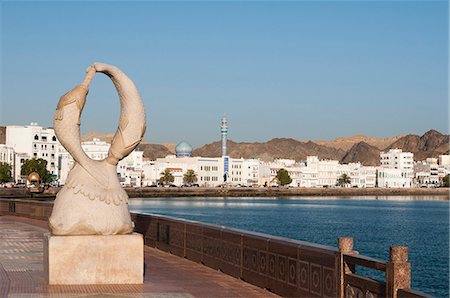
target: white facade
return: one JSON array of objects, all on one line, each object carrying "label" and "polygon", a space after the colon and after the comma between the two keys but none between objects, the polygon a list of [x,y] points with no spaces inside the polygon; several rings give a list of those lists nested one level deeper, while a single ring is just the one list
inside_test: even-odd
[{"label": "white facade", "polygon": [[397,188],[408,188],[413,187],[414,167],[413,153],[409,152],[404,152],[400,149],[392,149],[387,152],[380,152],[380,160],[381,166],[378,173],[378,187]]},{"label": "white facade", "polygon": [[258,159],[244,159],[242,166],[242,183],[247,186],[256,186],[259,184],[260,162]]},{"label": "white facade", "polygon": [[301,176],[300,187],[319,187],[318,180],[318,178],[319,160],[317,156],[308,156],[305,162],[301,164],[301,171],[302,175]]},{"label": "white facade", "polygon": [[2,162],[10,165],[11,167],[11,178],[13,179],[15,175],[15,152],[13,148],[3,144],[0,144],[0,162]]},{"label": "white facade", "polygon": [[56,137],[53,128],[44,128],[36,123],[31,123],[30,125],[22,126],[16,126],[12,125],[6,126],[6,146],[12,147],[15,151],[14,180],[17,182],[23,182],[20,173],[21,166],[25,160],[33,158],[41,158],[47,161],[47,170],[58,180],[59,156],[59,151],[62,147]]},{"label": "white facade", "polygon": [[182,157],[178,157],[171,155],[164,158],[159,158],[154,161],[149,161],[145,162],[143,167],[144,177],[144,185],[149,186],[147,185],[157,184],[162,174],[166,169],[170,170],[174,178],[173,184],[180,187],[183,183],[183,177],[187,170],[193,170],[197,177],[197,183],[201,186],[207,186],[214,187],[223,184],[223,158]]},{"label": "white facade", "polygon": [[14,166],[14,157],[15,153],[14,148],[8,146],[3,144],[0,144],[0,162],[6,163],[12,166]]},{"label": "white facade", "polygon": [[164,158],[159,158],[153,161],[145,161],[143,168],[143,186],[157,185],[162,173],[167,169],[170,170],[174,178],[173,184],[177,186],[183,185],[183,178],[187,170],[193,170],[197,177],[197,185],[205,187],[215,187],[224,184],[224,159],[228,158],[228,174],[226,184],[232,186],[244,185],[247,186],[254,186],[260,183],[260,161],[257,159],[237,159],[226,157],[177,157],[173,155],[169,155]]},{"label": "white facade", "polygon": [[318,164],[318,186],[321,187],[330,187],[335,186],[339,177],[341,173],[339,161],[335,160],[320,160]]},{"label": "white facade", "polygon": [[[351,182],[347,187],[375,187],[376,183],[376,167],[369,167],[363,166],[359,163],[341,164],[336,160],[321,160],[316,156],[307,156],[307,160],[300,162],[296,162],[293,160],[277,160],[267,163],[260,163],[260,181],[259,185],[264,185],[265,182],[272,185],[277,184],[273,181],[279,169],[286,169],[292,179],[292,183],[288,186],[297,187],[304,187],[308,188],[315,187],[332,187],[336,186],[338,178],[345,173],[350,177]],[[261,169],[269,168],[271,170],[261,174]]]},{"label": "white facade", "polygon": [[[143,152],[134,150],[125,158],[118,162],[117,171],[119,180],[122,186],[141,187],[141,178],[143,162]],[[110,146],[110,144],[95,138],[91,141],[82,142],[81,145],[88,157],[94,160],[102,160],[107,157]],[[60,185],[64,185],[68,174],[74,163],[73,159],[68,152],[62,149],[60,155],[59,181]]]},{"label": "white facade", "polygon": [[360,171],[360,175],[359,186],[357,187],[366,188],[372,188],[376,187],[377,177],[377,167],[371,166],[361,166]]},{"label": "white facade", "polygon": [[380,163],[382,168],[396,169],[400,169],[409,174],[412,174],[414,162],[413,157],[413,153],[409,152],[404,152],[400,149],[391,149],[387,152],[380,152]]},{"label": "white facade", "polygon": [[445,168],[438,165],[438,158],[428,158],[424,161],[417,162],[414,166],[414,187],[437,187],[441,184],[443,176],[442,174]]},{"label": "white facade", "polygon": [[378,172],[378,187],[385,188],[412,188],[412,179],[403,171],[399,169],[387,168],[380,168]]},{"label": "white facade", "polygon": [[448,166],[450,166],[450,155],[439,155],[438,160],[438,164],[443,167]]}]

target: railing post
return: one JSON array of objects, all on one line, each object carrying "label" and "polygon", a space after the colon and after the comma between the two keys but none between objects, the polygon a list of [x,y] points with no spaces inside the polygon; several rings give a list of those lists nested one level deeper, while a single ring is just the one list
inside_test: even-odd
[{"label": "railing post", "polygon": [[345,288],[344,281],[345,273],[350,273],[355,271],[355,266],[345,263],[343,258],[344,254],[357,254],[357,252],[353,250],[353,238],[349,237],[342,237],[338,239],[339,256],[338,259],[338,282],[337,284],[339,292],[339,297],[344,298],[345,296]]},{"label": "railing post", "polygon": [[398,289],[410,288],[410,280],[411,266],[408,260],[408,246],[391,246],[390,249],[389,261],[386,268],[386,291],[387,297],[397,298],[397,293]]}]

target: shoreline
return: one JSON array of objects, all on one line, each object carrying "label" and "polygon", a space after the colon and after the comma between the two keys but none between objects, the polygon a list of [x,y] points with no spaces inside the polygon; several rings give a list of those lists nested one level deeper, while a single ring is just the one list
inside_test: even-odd
[{"label": "shoreline", "polygon": [[130,198],[146,198],[169,197],[278,197],[301,196],[315,196],[319,197],[342,196],[348,196],[352,197],[359,196],[443,196],[442,200],[449,200],[449,188],[423,189],[389,189],[373,188],[369,189],[345,188],[254,188],[148,188],[132,189],[128,188],[126,190]]},{"label": "shoreline", "polygon": [[[450,196],[449,188],[401,188],[396,189],[388,188],[277,188],[273,187],[265,188],[213,188],[199,187],[183,188],[185,187],[155,188],[146,187],[144,188],[124,188],[130,198],[156,198],[179,197],[275,197],[304,196],[331,197],[329,196],[339,197],[344,196],[348,197],[363,196],[436,196],[442,197],[442,200],[449,200]],[[53,200],[60,188],[51,188],[40,194],[30,194],[26,188],[0,188],[0,198],[34,198],[40,200]]]}]

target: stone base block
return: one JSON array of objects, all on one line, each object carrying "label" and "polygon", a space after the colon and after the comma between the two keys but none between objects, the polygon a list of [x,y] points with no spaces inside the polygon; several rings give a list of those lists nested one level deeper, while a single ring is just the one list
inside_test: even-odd
[{"label": "stone base block", "polygon": [[44,235],[44,269],[49,285],[103,284],[142,284],[144,272],[144,246],[143,235],[136,233],[125,235],[99,236],[94,235],[84,236],[56,236],[49,234]]}]

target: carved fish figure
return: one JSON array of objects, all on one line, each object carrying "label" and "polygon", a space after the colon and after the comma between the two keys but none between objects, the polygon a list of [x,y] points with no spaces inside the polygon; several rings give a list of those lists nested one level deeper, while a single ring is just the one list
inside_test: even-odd
[{"label": "carved fish figure", "polygon": [[[118,181],[116,169],[118,162],[132,152],[142,139],[146,126],[146,116],[141,98],[134,84],[124,73],[114,66],[100,63],[95,63],[88,68],[86,77],[82,83],[61,97],[56,110],[54,120],[55,133],[61,143],[74,159],[74,165],[69,174],[65,184],[56,197],[51,217],[49,219],[49,225],[54,235],[100,235],[123,234],[132,232],[133,226],[128,209],[128,197]],[[96,72],[101,72],[109,76],[116,87],[120,100],[121,112],[118,129],[114,137],[106,159],[99,161],[90,159],[82,149],[80,135],[80,118],[88,92],[88,87]]]}]

